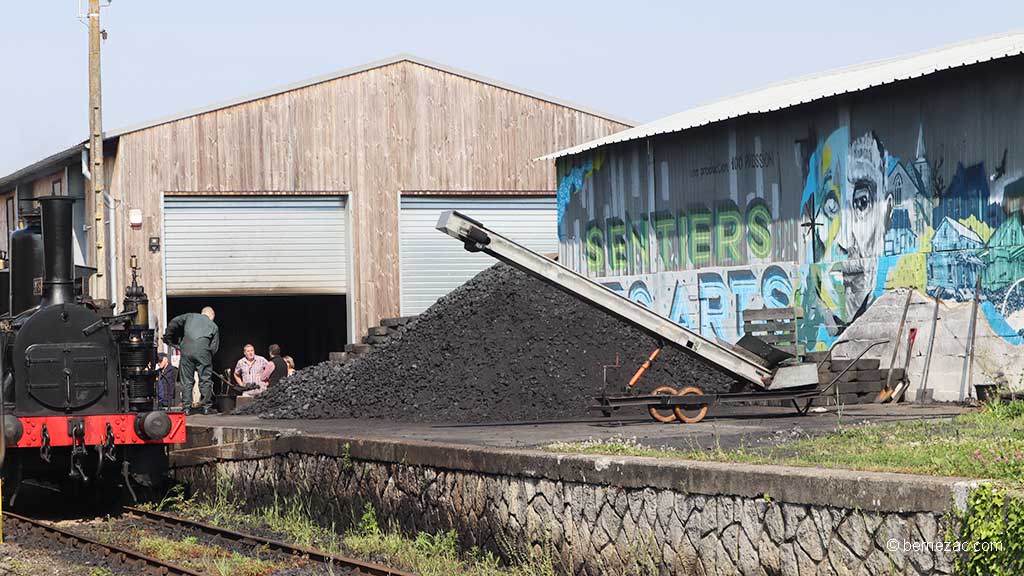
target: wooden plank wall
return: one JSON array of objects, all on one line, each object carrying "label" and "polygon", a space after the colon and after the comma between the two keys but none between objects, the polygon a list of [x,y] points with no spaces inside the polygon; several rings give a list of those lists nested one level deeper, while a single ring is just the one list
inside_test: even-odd
[{"label": "wooden plank wall", "polygon": [[[111,193],[118,199],[118,247],[122,284],[128,277],[128,255],[139,254],[143,267],[143,277],[154,313],[162,311],[162,253],[148,253],[148,237],[161,235],[160,199],[163,193],[316,192],[348,192],[353,261],[351,289],[356,337],[383,317],[399,315],[398,215],[400,194],[403,190],[488,191],[554,190],[554,163],[533,161],[534,157],[620,130],[625,125],[415,63],[404,61],[338,79],[187,118],[121,136],[109,180]],[[126,215],[131,208],[142,208],[146,217],[142,230],[129,230]]]},{"label": "wooden plank wall", "polygon": [[60,189],[62,195],[66,195],[68,184],[66,177],[65,171],[62,169],[49,175],[37,179],[32,182],[31,198],[36,198],[53,195],[53,183],[60,180]]},{"label": "wooden plank wall", "polygon": [[[25,208],[31,207],[35,209],[35,204],[26,201],[30,198],[37,198],[52,195],[54,182],[58,180],[61,184],[61,194],[66,195],[68,191],[68,182],[64,168],[37,178],[20,186],[22,203]],[[9,234],[15,230],[8,230],[6,200],[15,196],[15,192],[12,188],[9,192],[0,197],[0,228],[4,231],[3,238],[0,242],[0,249],[9,251]],[[17,229],[18,224],[16,220],[13,227]]]}]

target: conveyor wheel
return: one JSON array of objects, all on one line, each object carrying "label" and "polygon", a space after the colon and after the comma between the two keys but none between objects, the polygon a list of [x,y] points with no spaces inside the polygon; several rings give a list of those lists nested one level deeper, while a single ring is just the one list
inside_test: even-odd
[{"label": "conveyor wheel", "polygon": [[[664,423],[674,422],[676,419],[676,412],[670,407],[660,407],[652,403],[648,408],[650,415],[655,420]],[[678,394],[677,390],[669,386],[661,386],[652,391],[652,395],[661,395],[674,396]]]},{"label": "conveyor wheel", "polygon": [[[700,422],[707,414],[709,407],[708,403],[704,403],[695,408],[686,406],[676,406],[673,411],[675,418],[684,423],[690,424]],[[690,386],[683,389],[678,392],[679,396],[691,395],[703,395],[703,392],[697,387]]]}]

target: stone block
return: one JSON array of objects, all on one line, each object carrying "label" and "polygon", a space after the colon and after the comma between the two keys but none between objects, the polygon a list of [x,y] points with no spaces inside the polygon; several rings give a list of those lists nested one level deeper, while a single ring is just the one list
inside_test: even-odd
[{"label": "stone block", "polygon": [[781,544],[785,539],[785,524],[781,505],[772,502],[765,511],[764,522],[765,529],[771,540],[776,544]]},{"label": "stone block", "polygon": [[757,573],[760,567],[760,563],[757,550],[751,540],[743,530],[738,531],[738,556],[736,561],[736,565],[742,575],[752,575]]},{"label": "stone block", "polygon": [[762,569],[770,574],[782,574],[781,556],[779,547],[773,542],[766,532],[764,532],[758,542],[757,547],[757,553],[759,562]]},{"label": "stone block", "polygon": [[748,499],[742,502],[738,515],[738,520],[744,532],[751,542],[759,542],[763,528],[762,518],[764,513],[759,514],[759,508],[758,501]]},{"label": "stone block", "polygon": [[874,548],[871,532],[868,531],[864,520],[864,514],[860,512],[853,512],[839,525],[837,532],[838,536],[852,552],[862,559],[866,558]]},{"label": "stone block", "polygon": [[807,514],[805,506],[782,503],[782,508],[784,523],[784,540],[788,541],[795,537],[800,523]]},{"label": "stone block", "polygon": [[[804,549],[800,544],[799,540],[794,544],[793,549],[796,558],[796,562],[798,569],[798,573],[802,575],[807,574],[816,574],[818,564]],[[804,525],[802,521],[800,525]]]},{"label": "stone block", "polygon": [[796,533],[796,541],[801,549],[816,563],[822,560],[825,555],[825,543],[822,542],[817,528],[813,520],[809,517],[805,517],[798,525]]},{"label": "stone block", "polygon": [[[910,540],[910,531],[905,520],[900,515],[893,513],[886,516],[876,533],[875,540],[875,544],[876,548],[883,550],[896,568],[901,571],[906,567],[906,557],[902,549],[902,543]],[[892,539],[900,543],[901,546],[891,549],[887,548],[886,543]]]},{"label": "stone block", "polygon": [[782,569],[781,574],[787,575],[794,575],[799,574],[799,568],[796,553],[797,546],[793,543],[785,543],[779,546],[779,550],[780,564]]}]

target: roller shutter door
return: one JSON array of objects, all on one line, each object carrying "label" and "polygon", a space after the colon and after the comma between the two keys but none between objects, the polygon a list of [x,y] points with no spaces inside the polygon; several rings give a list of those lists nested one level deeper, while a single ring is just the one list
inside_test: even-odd
[{"label": "roller shutter door", "polygon": [[480,199],[407,197],[402,199],[400,221],[400,254],[402,315],[411,315],[421,313],[439,298],[497,261],[488,255],[466,252],[460,243],[436,230],[436,224],[441,211],[454,209],[480,221],[488,227],[536,251],[543,253],[558,253],[556,198],[527,198],[521,197]]},{"label": "roller shutter door", "polygon": [[183,197],[167,196],[164,202],[165,225],[164,234],[167,294],[174,296],[197,295],[346,294],[348,278],[347,219],[345,198],[340,196],[237,196]]}]

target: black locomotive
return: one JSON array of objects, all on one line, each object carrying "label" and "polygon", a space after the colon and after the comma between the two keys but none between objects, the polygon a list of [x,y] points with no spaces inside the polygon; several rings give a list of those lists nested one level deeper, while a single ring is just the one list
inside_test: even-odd
[{"label": "black locomotive", "polygon": [[11,236],[10,310],[0,318],[0,367],[2,371],[3,431],[7,450],[3,470],[6,495],[12,504],[22,480],[77,486],[95,482],[108,486],[122,484],[135,496],[135,487],[157,485],[166,473],[167,445],[185,441],[185,415],[156,410],[156,346],[154,330],[149,326],[148,299],[138,280],[133,256],[131,284],[126,290],[121,313],[87,295],[83,275],[76,279],[72,248],[72,198],[56,196],[39,199],[39,218]]}]

